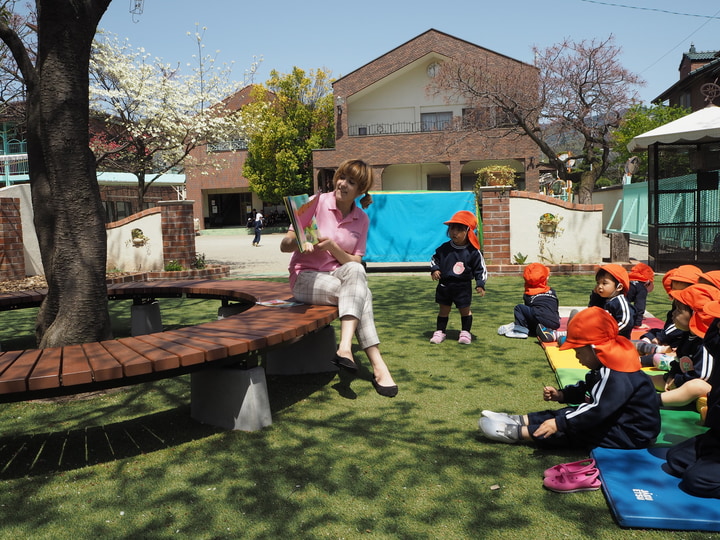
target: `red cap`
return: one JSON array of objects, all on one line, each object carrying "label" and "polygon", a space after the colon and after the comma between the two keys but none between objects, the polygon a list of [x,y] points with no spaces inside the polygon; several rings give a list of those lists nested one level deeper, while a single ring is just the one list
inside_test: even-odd
[{"label": "red cap", "polygon": [[593,346],[596,355],[601,363],[611,369],[621,372],[636,372],[642,368],[637,350],[632,342],[619,334],[617,321],[605,310],[594,305],[580,311],[569,321],[566,340],[558,349],[567,350],[589,345]]},{"label": "red cap", "polygon": [[598,268],[607,272],[611,274],[623,287],[623,294],[627,294],[630,286],[628,273],[626,269],[620,265],[612,263],[610,264],[602,265]]},{"label": "red cap", "polygon": [[720,270],[715,270],[717,271],[712,271],[704,273],[699,276],[698,282],[702,282],[699,280],[704,280],[703,283],[707,283],[712,285],[720,289]]},{"label": "red cap", "polygon": [[711,302],[720,300],[720,290],[711,285],[698,283],[681,290],[671,290],[670,295],[675,299],[681,302],[691,308],[693,312],[690,321],[690,330],[696,335],[702,338],[715,317],[711,314],[705,312],[705,306]]},{"label": "red cap", "polygon": [[629,277],[630,281],[654,282],[654,272],[651,267],[644,263],[638,263],[634,266],[633,266],[629,273]]},{"label": "red cap", "polygon": [[525,294],[532,295],[543,293],[551,289],[547,284],[547,279],[550,272],[549,268],[542,263],[534,262],[526,266],[523,272],[523,276],[525,281]]},{"label": "red cap", "polygon": [[470,242],[476,249],[480,249],[479,241],[474,231],[477,227],[477,219],[473,213],[469,211],[463,210],[455,213],[451,219],[443,223],[447,225],[454,224],[460,224],[468,227],[468,238]]},{"label": "red cap", "polygon": [[668,271],[664,276],[662,280],[663,285],[667,293],[669,293],[672,287],[672,282],[675,281],[691,284],[697,283],[698,277],[702,274],[702,270],[696,266],[692,265],[682,265]]}]

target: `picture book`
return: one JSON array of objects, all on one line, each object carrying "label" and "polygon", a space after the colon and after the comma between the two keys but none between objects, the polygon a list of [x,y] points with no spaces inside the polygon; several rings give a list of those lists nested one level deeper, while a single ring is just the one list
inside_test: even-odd
[{"label": "picture book", "polygon": [[317,197],[312,199],[306,194],[301,195],[291,196],[284,197],[285,205],[294,230],[299,249],[302,254],[307,250],[307,244],[313,245],[318,243],[319,239],[318,227],[315,216],[315,212],[317,204]]}]

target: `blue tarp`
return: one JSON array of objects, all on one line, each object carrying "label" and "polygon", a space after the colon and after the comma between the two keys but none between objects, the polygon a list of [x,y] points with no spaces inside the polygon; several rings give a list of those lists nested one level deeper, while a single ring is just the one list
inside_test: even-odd
[{"label": "blue tarp", "polygon": [[365,210],[370,219],[366,253],[362,260],[369,262],[429,262],[436,248],[448,240],[447,227],[443,223],[451,218],[456,211],[467,210],[477,215],[475,195],[473,192],[446,192],[430,191],[428,192],[404,192],[398,193],[372,192],[373,203]]}]

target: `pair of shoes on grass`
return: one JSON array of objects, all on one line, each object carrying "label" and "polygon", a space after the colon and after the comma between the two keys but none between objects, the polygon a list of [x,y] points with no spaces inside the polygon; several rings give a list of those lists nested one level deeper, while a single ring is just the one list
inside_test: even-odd
[{"label": "pair of shoes on grass", "polygon": [[[446,333],[441,330],[436,330],[430,340],[430,343],[434,344],[438,344],[444,342],[447,336]],[[458,343],[463,344],[471,344],[472,338],[470,332],[464,330],[461,331],[458,339]]]},{"label": "pair of shoes on grass", "polygon": [[560,493],[569,493],[598,490],[601,486],[601,482],[599,478],[599,470],[596,468],[594,459],[589,458],[584,460],[568,463],[560,464],[547,469],[544,473],[543,485],[549,490]]},{"label": "pair of shoes on grass", "polygon": [[521,428],[524,422],[522,416],[516,415],[510,415],[506,413],[500,413],[487,410],[483,410],[478,424],[480,429],[487,438],[501,442],[514,443],[521,441]]},{"label": "pair of shoes on grass", "polygon": [[500,326],[497,330],[498,335],[503,335],[510,338],[525,339],[528,337],[528,330],[521,326],[514,323],[510,323]]},{"label": "pair of shoes on grass", "polygon": [[538,338],[541,342],[546,343],[556,342],[560,345],[565,342],[567,336],[567,332],[549,329],[539,323],[536,328],[536,334]]}]

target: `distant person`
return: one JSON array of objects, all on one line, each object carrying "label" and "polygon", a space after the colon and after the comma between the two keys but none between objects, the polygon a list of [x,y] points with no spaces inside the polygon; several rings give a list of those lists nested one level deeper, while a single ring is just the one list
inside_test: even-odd
[{"label": "distant person", "polygon": [[634,320],[633,324],[635,328],[641,328],[646,329],[649,327],[643,323],[644,315],[646,310],[647,296],[654,288],[654,272],[652,268],[644,263],[638,263],[632,267],[629,273],[630,286],[627,295],[628,302],[633,306],[634,312]]},{"label": "distant person", "polygon": [[254,220],[254,232],[255,234],[253,242],[253,246],[258,247],[260,243],[261,236],[261,232],[263,228],[263,214],[260,212],[253,209],[253,214],[255,215]]},{"label": "distant person", "polygon": [[436,288],[435,301],[440,306],[436,322],[436,329],[430,341],[434,344],[442,343],[446,338],[446,331],[449,320],[449,315],[454,303],[458,309],[461,317],[461,329],[458,340],[459,344],[470,344],[472,339],[471,330],[473,321],[471,309],[472,295],[472,282],[475,281],[475,290],[481,297],[485,295],[485,286],[487,278],[487,270],[477,237],[474,231],[477,226],[477,219],[471,211],[459,211],[448,221],[443,223],[448,226],[447,231],[450,240],[439,246],[432,257],[430,270],[432,279],[439,282]]},{"label": "distant person", "polygon": [[548,329],[554,330],[560,327],[559,300],[555,291],[549,286],[547,282],[550,271],[548,267],[541,263],[535,262],[526,266],[523,272],[524,284],[523,304],[516,305],[514,309],[514,322],[501,326],[497,330],[498,334],[513,338],[526,338],[530,335],[536,336],[536,328],[540,325]]}]

